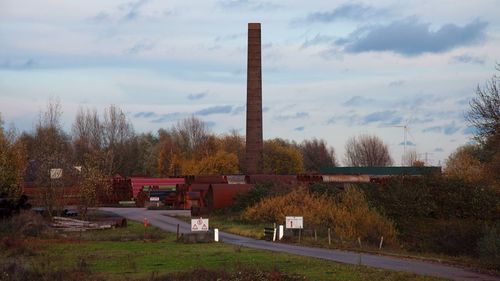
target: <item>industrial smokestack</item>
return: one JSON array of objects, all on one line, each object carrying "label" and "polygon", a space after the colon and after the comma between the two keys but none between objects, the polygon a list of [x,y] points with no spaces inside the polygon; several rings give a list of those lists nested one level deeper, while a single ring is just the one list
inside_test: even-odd
[{"label": "industrial smokestack", "polygon": [[246,132],[246,174],[255,174],[262,173],[263,134],[262,117],[262,81],[261,58],[261,27],[260,23],[248,23],[248,46],[247,69],[247,109]]}]

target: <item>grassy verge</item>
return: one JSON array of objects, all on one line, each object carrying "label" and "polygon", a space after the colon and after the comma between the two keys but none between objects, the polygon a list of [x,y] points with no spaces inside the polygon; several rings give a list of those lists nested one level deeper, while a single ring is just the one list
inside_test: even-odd
[{"label": "grassy verge", "polygon": [[[241,268],[249,268],[261,271],[276,271],[303,276],[307,280],[440,280],[440,279],[365,267],[366,266],[347,265],[316,259],[238,247],[219,243],[203,244],[183,244],[175,241],[175,234],[166,233],[150,227],[145,231],[141,224],[129,221],[129,227],[122,229],[106,230],[31,238],[22,240],[23,247],[30,248],[29,252],[17,251],[15,245],[8,247],[1,245],[0,260],[1,277],[12,273],[12,264],[24,265],[22,274],[29,272],[33,278],[41,280],[89,280],[138,280],[180,272],[197,272],[201,269],[235,271]],[[77,279],[75,273],[85,277]]]},{"label": "grassy verge", "polygon": [[[315,247],[337,249],[368,253],[380,254],[392,256],[416,259],[472,268],[478,271],[493,274],[500,274],[500,266],[495,260],[487,259],[477,259],[473,257],[465,256],[452,256],[434,253],[423,253],[409,252],[402,247],[392,246],[384,246],[380,249],[375,245],[370,245],[361,240],[361,248],[357,241],[340,241],[338,238],[332,237],[330,245],[325,231],[318,231],[316,240],[312,233],[306,233],[301,236],[300,245]],[[272,224],[252,224],[243,222],[236,216],[216,214],[210,216],[210,228],[216,227],[223,231],[248,237],[259,239],[263,238],[263,231],[264,227],[272,227]],[[298,235],[286,237],[283,242],[294,244],[299,244]]]}]

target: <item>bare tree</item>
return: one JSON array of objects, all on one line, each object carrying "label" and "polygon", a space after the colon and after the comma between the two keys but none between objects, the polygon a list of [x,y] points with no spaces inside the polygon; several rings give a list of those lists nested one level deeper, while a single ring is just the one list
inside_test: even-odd
[{"label": "bare tree", "polygon": [[75,152],[75,159],[77,163],[84,163],[85,154],[90,153],[94,151],[98,151],[102,149],[103,135],[103,129],[96,109],[93,110],[80,108],[77,113],[73,124],[72,131],[73,145]]},{"label": "bare tree", "polygon": [[198,118],[192,116],[178,122],[176,126],[173,129],[173,135],[181,149],[184,154],[185,158],[191,158],[195,153],[195,149],[201,146],[203,142],[205,142],[209,136],[209,131],[207,126],[205,122]]},{"label": "bare tree", "polygon": [[346,151],[345,156],[345,161],[348,166],[388,166],[392,165],[393,161],[389,153],[388,147],[383,142],[380,138],[374,135],[361,135],[358,137],[351,137],[347,142],[345,148]]},{"label": "bare tree", "polygon": [[114,105],[112,105],[104,111],[104,121],[102,122],[103,138],[103,149],[107,156],[106,158],[107,162],[105,174],[112,175],[119,173],[128,175],[132,174],[136,163],[130,160],[137,156],[138,150],[134,132],[132,124],[128,121],[126,116],[121,109]]},{"label": "bare tree", "polygon": [[[62,114],[61,106],[59,100],[55,99],[50,99],[47,105],[46,111],[41,114],[31,143],[32,147],[27,150],[31,152],[30,158],[36,163],[36,174],[35,185],[41,189],[42,201],[50,216],[55,211],[60,211],[64,203],[64,186],[73,186],[75,179],[73,175],[74,169],[71,161],[72,153],[69,137],[62,129],[60,118]],[[61,178],[51,178],[50,171],[57,168],[64,170]]]},{"label": "bare tree", "polygon": [[301,143],[300,148],[301,153],[303,158],[304,167],[306,172],[319,172],[321,168],[326,167],[336,166],[336,159],[334,150],[332,147],[328,147],[324,140],[312,139],[314,140],[305,140]]},{"label": "bare tree", "polygon": [[[482,88],[478,85],[476,89],[476,96],[470,102],[470,109],[466,117],[469,123],[477,129],[476,137],[479,142],[484,144],[489,138],[500,133],[500,95],[499,91],[500,87],[500,76],[494,75],[491,80],[486,82],[485,86]],[[497,64],[496,69],[500,72],[500,64]]]},{"label": "bare tree", "polygon": [[417,152],[415,149],[409,149],[403,159],[403,165],[408,166],[415,166],[415,165],[420,163]]},{"label": "bare tree", "polygon": [[104,146],[109,149],[113,149],[117,144],[122,144],[134,136],[134,133],[132,125],[127,119],[126,116],[121,109],[114,105],[109,106],[111,107],[105,109],[104,114],[104,120],[102,124],[103,130],[103,136]]}]

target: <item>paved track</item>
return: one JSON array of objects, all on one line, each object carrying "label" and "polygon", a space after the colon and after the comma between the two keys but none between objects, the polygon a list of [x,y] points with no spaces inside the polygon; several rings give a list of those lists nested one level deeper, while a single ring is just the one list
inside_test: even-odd
[{"label": "paved track", "polygon": [[[274,251],[318,258],[344,263],[353,264],[361,264],[367,266],[426,275],[451,279],[469,281],[475,280],[486,281],[500,281],[499,277],[492,276],[478,273],[465,269],[436,263],[422,261],[369,254],[362,254],[354,252],[316,248],[263,241],[222,232],[219,232],[220,238],[222,242],[252,248]],[[190,224],[166,215],[171,211],[152,211],[142,208],[101,208],[101,210],[112,212],[132,220],[141,221],[146,217],[151,224],[161,229],[172,232],[176,232],[179,223],[181,233],[185,233],[190,232]]]}]

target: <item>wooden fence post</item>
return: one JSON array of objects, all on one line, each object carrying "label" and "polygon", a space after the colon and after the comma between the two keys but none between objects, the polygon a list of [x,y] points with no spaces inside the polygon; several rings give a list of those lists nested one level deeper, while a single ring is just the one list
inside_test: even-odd
[{"label": "wooden fence post", "polygon": [[331,230],[332,229],[328,228],[328,242],[330,246],[331,244]]}]

